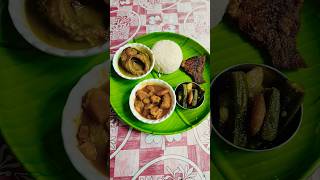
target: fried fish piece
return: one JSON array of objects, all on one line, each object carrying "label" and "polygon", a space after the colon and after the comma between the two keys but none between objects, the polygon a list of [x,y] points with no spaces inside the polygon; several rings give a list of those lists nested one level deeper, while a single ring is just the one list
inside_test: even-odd
[{"label": "fried fish piece", "polygon": [[192,77],[196,83],[200,84],[205,83],[205,82],[203,78],[203,74],[206,57],[207,56],[194,56],[196,57],[192,57],[182,62],[181,66],[184,71]]},{"label": "fried fish piece", "polygon": [[296,43],[296,39],[300,24],[299,19],[299,12],[303,4],[303,0],[230,0],[227,12],[242,32],[249,36],[252,41],[266,50],[271,57],[272,63],[276,68],[285,69],[296,69],[306,67],[306,65],[303,59],[297,49]]}]

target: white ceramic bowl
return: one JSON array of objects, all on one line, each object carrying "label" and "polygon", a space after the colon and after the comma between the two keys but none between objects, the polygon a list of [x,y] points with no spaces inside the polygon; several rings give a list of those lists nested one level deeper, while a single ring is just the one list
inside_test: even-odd
[{"label": "white ceramic bowl", "polygon": [[[130,80],[135,80],[143,78],[146,76],[153,70],[155,62],[154,60],[154,56],[152,50],[148,47],[142,44],[138,43],[130,43],[128,44],[127,44],[118,49],[113,58],[113,67],[117,74],[123,78]],[[128,76],[124,74],[120,71],[119,63],[119,59],[124,49],[128,48],[129,47],[140,49],[142,49],[146,51],[151,59],[151,66],[149,70],[143,75],[135,77],[129,76]]]},{"label": "white ceramic bowl", "polygon": [[[131,111],[136,118],[141,121],[148,124],[155,124],[160,123],[164,121],[170,117],[174,111],[176,106],[176,98],[175,93],[173,89],[169,84],[164,81],[157,79],[149,79],[141,82],[135,86],[130,95],[129,102],[129,104]],[[141,89],[150,84],[162,85],[163,86],[167,87],[171,96],[171,103],[172,103],[171,107],[169,111],[166,115],[159,119],[155,120],[148,119],[140,115],[141,114],[137,112],[134,106],[134,104],[136,97],[136,92]]]},{"label": "white ceramic bowl", "polygon": [[[99,87],[106,82],[109,77],[109,67],[109,61],[105,63],[98,65],[95,67],[81,78],[71,91],[70,93],[63,111],[62,120],[62,125],[61,129],[64,147],[68,156],[70,160],[73,165],[84,178],[90,180],[104,180],[108,178],[95,168],[90,161],[86,159],[79,149],[78,146],[77,134],[79,126],[77,119],[79,119],[82,112],[81,104],[82,102],[82,98],[88,90]],[[109,159],[108,157],[105,158]]]},{"label": "white ceramic bowl", "polygon": [[24,37],[24,39],[36,48],[40,50],[49,54],[64,57],[85,57],[98,54],[104,52],[108,50],[109,43],[107,41],[102,45],[99,46],[81,50],[69,50],[52,46],[42,40],[35,34],[33,32],[28,22],[27,23],[26,10],[26,0],[10,0],[9,3],[9,7],[8,7],[10,15],[14,25],[19,33]]}]

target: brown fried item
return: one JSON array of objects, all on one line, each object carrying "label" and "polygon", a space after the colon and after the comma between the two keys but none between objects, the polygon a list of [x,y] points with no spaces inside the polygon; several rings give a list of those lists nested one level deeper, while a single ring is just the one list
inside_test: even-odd
[{"label": "brown fried item", "polygon": [[149,97],[148,93],[146,93],[146,92],[142,90],[138,90],[136,94],[137,97],[141,100],[142,100]]},{"label": "brown fried item", "polygon": [[138,100],[134,102],[135,109],[140,113],[143,111],[144,107],[144,103],[142,101]]},{"label": "brown fried item", "polygon": [[154,104],[150,104],[146,105],[144,109],[149,110],[155,106]]},{"label": "brown fried item", "polygon": [[86,114],[91,117],[91,120],[94,120],[102,124],[103,124],[107,121],[109,112],[109,106],[107,102],[108,102],[107,92],[106,92],[102,89],[98,88],[94,88],[94,89],[89,90],[83,98],[82,107]]},{"label": "brown fried item", "polygon": [[156,106],[154,106],[154,107],[150,109],[150,113],[154,119],[159,119],[162,115],[163,110]]},{"label": "brown fried item", "polygon": [[161,99],[159,96],[153,95],[154,96],[150,96],[152,97],[150,98],[152,103],[156,104],[160,103]]},{"label": "brown fried item", "polygon": [[197,56],[188,59],[182,62],[181,66],[183,70],[193,78],[196,83],[200,84],[205,83],[204,79],[203,78],[203,74],[206,57],[207,56]]},{"label": "brown fried item", "polygon": [[87,142],[82,143],[79,147],[80,150],[87,159],[94,161],[97,159],[97,151],[95,145],[91,142],[87,141]]},{"label": "brown fried item", "polygon": [[171,95],[170,97],[169,93],[165,94],[162,98],[162,102],[160,107],[163,109],[169,109],[171,106],[171,102],[172,104],[171,99]]},{"label": "brown fried item", "polygon": [[87,125],[80,125],[78,133],[78,135],[77,135],[79,140],[83,142],[87,141],[89,138],[90,133],[89,128]]},{"label": "brown fried item", "polygon": [[149,104],[151,102],[149,98],[145,98],[145,100],[144,98],[142,102],[145,104]]},{"label": "brown fried item", "polygon": [[155,90],[155,88],[151,85],[146,86],[146,89],[149,90],[149,93],[152,92],[156,91]]},{"label": "brown fried item", "polygon": [[298,33],[300,24],[299,19],[299,13],[303,4],[303,0],[231,0],[228,9],[228,13],[233,20],[242,32],[249,36],[249,38],[259,46],[267,50],[268,54],[271,56],[272,64],[276,67],[282,69],[295,69],[305,67],[307,66],[297,49],[296,43],[297,33]]},{"label": "brown fried item", "polygon": [[156,95],[158,96],[162,96],[168,93],[169,93],[169,89],[166,88],[162,90],[157,92]]}]

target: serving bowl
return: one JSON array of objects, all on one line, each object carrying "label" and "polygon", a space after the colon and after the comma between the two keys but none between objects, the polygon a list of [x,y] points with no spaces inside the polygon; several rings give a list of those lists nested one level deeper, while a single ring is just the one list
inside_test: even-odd
[{"label": "serving bowl", "polygon": [[[149,124],[156,124],[160,123],[164,121],[170,117],[174,111],[176,106],[176,98],[175,93],[173,89],[169,84],[164,81],[157,79],[147,79],[149,80],[145,80],[137,84],[131,92],[129,99],[129,103],[130,109],[135,118],[142,122]],[[135,108],[134,104],[136,97],[136,92],[141,89],[148,85],[160,85],[165,87],[169,89],[169,91],[171,98],[171,106],[168,113],[164,116],[161,118],[156,120],[148,119],[142,116]]]},{"label": "serving bowl", "polygon": [[[176,100],[179,107],[183,109],[191,110],[199,108],[204,102],[205,97],[205,93],[203,93],[203,96],[197,104],[197,106],[195,107],[190,108],[186,107],[185,107],[181,104],[180,104],[178,100]],[[180,87],[184,84],[187,84],[192,83],[196,88],[197,89],[203,91],[199,84],[198,84],[194,82],[182,82],[184,83],[180,83],[176,88],[175,91],[176,97],[178,97],[177,92]]]},{"label": "serving bowl", "polygon": [[[135,80],[140,79],[145,77],[153,70],[155,63],[154,56],[152,50],[148,47],[143,44],[137,43],[130,43],[123,46],[117,50],[113,57],[112,63],[115,71],[118,75],[125,79],[131,80]],[[144,51],[148,54],[151,59],[151,64],[150,68],[145,74],[138,76],[129,76],[121,72],[121,68],[119,65],[119,60],[122,53],[127,47],[135,48],[139,50],[143,50]]]},{"label": "serving bowl", "polygon": [[9,13],[13,22],[14,25],[17,30],[22,36],[26,41],[36,48],[46,53],[57,56],[66,57],[86,57],[102,53],[107,51],[108,49],[109,44],[107,41],[103,44],[98,46],[84,49],[76,50],[70,50],[57,47],[51,45],[44,41],[35,34],[31,28],[30,24],[27,19],[26,10],[26,1],[28,0],[10,0],[9,3],[8,10],[9,8]]},{"label": "serving bowl", "polygon": [[219,73],[211,82],[211,98],[214,98],[210,101],[212,102],[211,107],[211,115],[212,127],[214,131],[224,142],[237,149],[252,152],[261,152],[273,150],[281,147],[288,143],[295,135],[298,131],[302,121],[303,111],[303,104],[295,114],[293,119],[292,119],[290,124],[286,130],[279,136],[273,141],[271,146],[267,148],[259,149],[244,147],[238,146],[226,138],[218,129],[218,114],[219,106],[218,102],[219,90],[219,85],[221,85],[223,80],[225,81],[224,77],[227,73],[237,71],[244,71],[246,72],[250,70],[255,67],[262,67],[265,73],[269,75],[271,79],[266,80],[269,81],[275,80],[278,82],[282,82],[288,80],[287,76],[278,70],[270,66],[261,64],[238,64],[240,65],[235,65],[228,68]]}]

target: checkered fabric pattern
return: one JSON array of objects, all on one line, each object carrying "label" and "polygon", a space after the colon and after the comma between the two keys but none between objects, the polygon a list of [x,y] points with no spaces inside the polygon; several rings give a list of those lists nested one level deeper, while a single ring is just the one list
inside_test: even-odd
[{"label": "checkered fabric pattern", "polygon": [[[206,120],[197,127],[184,133],[174,135],[162,136],[147,134],[136,131],[124,124],[118,118],[114,111],[111,116],[110,129],[110,173],[111,179],[118,180],[134,179],[145,180],[172,180],[180,179],[184,180],[199,179],[210,179],[210,119]],[[111,0],[111,7],[110,11],[111,23],[110,45],[112,55],[119,48],[135,37],[152,32],[163,32],[163,31],[180,33],[196,40],[209,50],[210,22],[209,1],[205,0]]]}]

